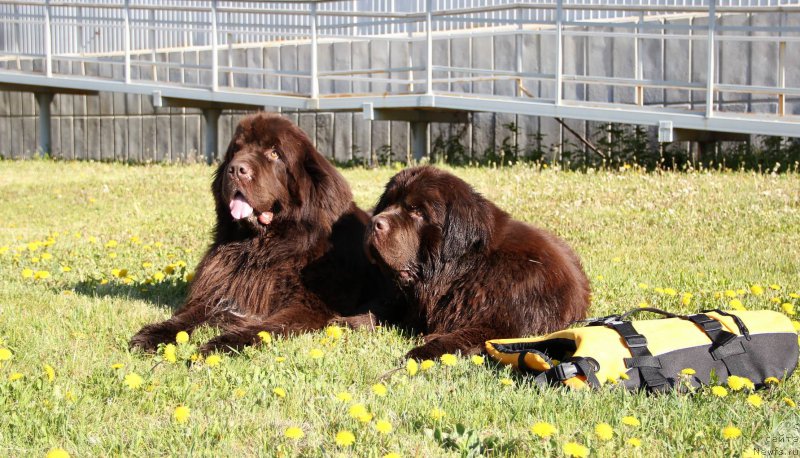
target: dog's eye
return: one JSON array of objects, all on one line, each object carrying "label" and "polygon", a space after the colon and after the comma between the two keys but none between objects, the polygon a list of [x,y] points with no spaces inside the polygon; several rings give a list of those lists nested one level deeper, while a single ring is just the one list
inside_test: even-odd
[{"label": "dog's eye", "polygon": [[275,160],[279,159],[279,155],[277,151],[278,150],[272,149],[267,152],[268,159]]},{"label": "dog's eye", "polygon": [[409,214],[414,218],[416,219],[420,219],[424,218],[422,211],[419,207],[415,206],[410,206],[408,209]]}]

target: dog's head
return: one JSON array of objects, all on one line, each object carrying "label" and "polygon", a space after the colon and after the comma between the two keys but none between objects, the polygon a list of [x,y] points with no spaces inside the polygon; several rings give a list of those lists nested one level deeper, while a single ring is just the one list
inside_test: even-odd
[{"label": "dog's head", "polygon": [[365,247],[368,257],[393,273],[400,285],[410,285],[433,274],[444,263],[455,262],[467,255],[485,250],[489,244],[492,237],[496,208],[461,179],[451,174],[430,166],[409,168],[394,176],[389,182],[375,209],[365,240]]},{"label": "dog's head", "polygon": [[241,120],[229,145],[223,161],[217,170],[212,188],[216,203],[218,224],[218,238],[234,234],[258,235],[267,233],[289,223],[330,230],[333,223],[352,201],[352,193],[343,178],[328,161],[317,152],[308,136],[288,119],[273,114],[257,113]]}]

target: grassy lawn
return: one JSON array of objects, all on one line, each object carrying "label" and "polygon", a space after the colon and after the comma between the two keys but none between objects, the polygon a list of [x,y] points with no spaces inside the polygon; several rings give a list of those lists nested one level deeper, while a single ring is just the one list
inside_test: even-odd
[{"label": "grassy lawn", "polygon": [[[760,391],[761,406],[748,403],[748,393],[731,391],[725,398],[704,390],[694,395],[647,396],[610,388],[597,392],[542,391],[503,369],[461,358],[455,366],[437,365],[412,377],[404,369],[382,378],[387,371],[405,364],[401,356],[416,343],[392,329],[331,335],[322,332],[274,342],[238,356],[223,356],[218,364],[190,360],[196,344],[215,332],[206,328],[176,348],[178,363],[127,352],[127,341],[143,324],[166,318],[185,296],[186,282],[208,243],[213,217],[209,186],[212,169],[205,166],[152,166],[37,161],[0,163],[0,346],[13,354],[0,369],[0,456],[43,456],[53,447],[63,448],[73,456],[136,455],[265,456],[381,456],[394,452],[404,456],[466,456],[470,453],[522,456],[562,455],[564,443],[577,442],[600,456],[738,456],[797,422],[800,385],[796,376],[770,390]],[[800,308],[800,175],[773,176],[743,173],[566,173],[518,166],[504,169],[466,168],[453,170],[517,218],[548,228],[566,238],[580,254],[594,287],[593,316],[626,309],[645,303],[677,312],[712,307],[728,307],[727,289],[748,309],[781,309],[785,302]],[[393,170],[345,169],[359,205],[371,208]],[[546,440],[530,432],[536,422],[550,422],[557,431]],[[603,421],[613,428],[613,439],[603,442],[595,433],[595,425]],[[356,441],[350,446],[336,445],[336,433],[351,431]],[[731,424],[742,431],[739,438],[723,439],[721,429]],[[188,421],[178,422],[174,415],[177,406],[189,407]],[[354,404],[361,404],[370,415],[350,416]],[[800,454],[798,441],[776,446]],[[301,428],[303,438],[287,437],[289,427]],[[622,423],[625,416],[636,417],[638,426]],[[751,294],[752,285],[762,285],[764,294]],[[386,392],[372,385],[383,382]]]}]

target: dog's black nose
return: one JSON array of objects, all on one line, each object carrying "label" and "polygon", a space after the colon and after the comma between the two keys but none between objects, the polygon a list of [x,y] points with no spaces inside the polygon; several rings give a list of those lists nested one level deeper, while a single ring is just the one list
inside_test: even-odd
[{"label": "dog's black nose", "polygon": [[252,179],[252,170],[246,163],[239,161],[234,161],[229,165],[228,172],[231,176],[234,176],[240,179]]},{"label": "dog's black nose", "polygon": [[389,227],[388,220],[384,217],[379,215],[372,218],[372,223],[373,231],[379,234],[382,234],[388,231]]}]

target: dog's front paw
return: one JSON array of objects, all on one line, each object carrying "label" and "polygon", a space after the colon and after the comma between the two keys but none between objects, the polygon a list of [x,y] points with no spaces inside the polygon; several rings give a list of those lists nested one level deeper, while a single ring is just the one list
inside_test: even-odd
[{"label": "dog's front paw", "polygon": [[176,334],[157,325],[147,325],[131,338],[129,342],[129,349],[134,350],[139,350],[150,353],[154,353],[157,349],[159,344],[166,343],[174,340]]},{"label": "dog's front paw", "polygon": [[448,352],[442,347],[436,339],[434,339],[423,345],[413,349],[406,354],[406,358],[418,360],[435,359]]}]

